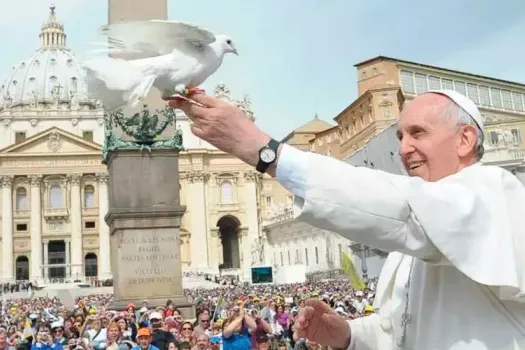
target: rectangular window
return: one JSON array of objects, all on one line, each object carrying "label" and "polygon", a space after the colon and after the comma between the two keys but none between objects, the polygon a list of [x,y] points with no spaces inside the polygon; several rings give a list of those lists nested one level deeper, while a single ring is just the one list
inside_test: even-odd
[{"label": "rectangular window", "polygon": [[513,108],[512,102],[511,95],[510,91],[504,90],[501,91],[502,96],[503,108],[505,109],[512,110]]},{"label": "rectangular window", "polygon": [[489,135],[490,143],[493,145],[497,145],[499,141],[499,134],[497,132],[493,131],[491,131]]},{"label": "rectangular window", "polygon": [[318,247],[315,247],[315,258],[316,264],[319,264],[319,260]]},{"label": "rectangular window", "polygon": [[511,131],[514,143],[517,145],[521,144],[521,142],[522,142],[520,129],[511,129]]},{"label": "rectangular window", "polygon": [[305,261],[307,267],[309,265],[308,252],[308,248],[305,248]]},{"label": "rectangular window", "polygon": [[281,266],[284,266],[283,252],[281,250],[280,254]]},{"label": "rectangular window", "polygon": [[287,252],[288,258],[288,265],[291,265],[291,256],[290,251]]},{"label": "rectangular window", "polygon": [[455,91],[459,93],[465,95],[463,96],[467,96],[466,87],[464,82],[456,81],[454,83],[455,87]]},{"label": "rectangular window", "polygon": [[440,90],[441,88],[441,82],[439,77],[431,76],[429,76],[429,86],[430,90]]},{"label": "rectangular window", "polygon": [[402,70],[401,73],[401,85],[404,92],[408,93],[412,93],[412,94],[416,92],[414,84],[414,73],[409,71],[406,71]]},{"label": "rectangular window", "polygon": [[416,92],[419,94],[423,93],[428,91],[428,87],[427,76],[422,74],[416,74],[415,76]]},{"label": "rectangular window", "polygon": [[85,224],[85,229],[94,229],[96,226],[94,221],[86,221]]},{"label": "rectangular window", "polygon": [[26,132],[15,132],[15,144],[17,144],[21,143],[26,140]]},{"label": "rectangular window", "polygon": [[475,84],[467,84],[467,90],[468,96],[475,104],[479,105],[479,97],[477,87]]},{"label": "rectangular window", "polygon": [[517,111],[524,111],[524,106],[521,94],[513,92],[512,95],[513,102],[514,106],[514,109]]},{"label": "rectangular window", "polygon": [[268,207],[272,205],[272,197],[266,197],[266,206]]},{"label": "rectangular window", "polygon": [[16,231],[19,232],[27,232],[27,224],[16,224]]},{"label": "rectangular window", "polygon": [[496,108],[502,108],[503,106],[501,94],[501,90],[495,88],[491,88],[491,92],[492,106]]},{"label": "rectangular window", "polygon": [[452,80],[448,79],[442,79],[442,88],[448,90],[454,90],[454,85]]},{"label": "rectangular window", "polygon": [[83,131],[82,134],[82,138],[87,141],[93,142],[93,131]]},{"label": "rectangular window", "polygon": [[299,249],[296,249],[296,253],[295,262],[296,264],[300,263]]},{"label": "rectangular window", "polygon": [[479,86],[478,89],[479,91],[480,105],[485,106],[491,106],[490,101],[489,87],[485,86]]}]

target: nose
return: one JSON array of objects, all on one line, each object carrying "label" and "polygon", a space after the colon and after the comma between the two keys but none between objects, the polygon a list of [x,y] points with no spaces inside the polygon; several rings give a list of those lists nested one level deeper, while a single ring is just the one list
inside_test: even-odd
[{"label": "nose", "polygon": [[407,155],[408,155],[416,150],[414,146],[411,138],[407,136],[408,137],[403,137],[400,143],[399,153],[402,159],[405,159]]}]

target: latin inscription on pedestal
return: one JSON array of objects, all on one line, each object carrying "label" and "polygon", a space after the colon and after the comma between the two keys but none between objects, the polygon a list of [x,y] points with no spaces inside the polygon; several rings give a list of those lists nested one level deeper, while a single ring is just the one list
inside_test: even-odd
[{"label": "latin inscription on pedestal", "polygon": [[156,228],[151,230],[145,229],[126,229],[115,233],[112,237],[112,246],[115,251],[116,264],[120,264],[119,275],[115,277],[115,288],[119,289],[120,294],[123,299],[134,298],[141,295],[145,298],[159,298],[182,294],[181,282],[180,253],[180,246],[178,230],[174,228],[168,229]]}]

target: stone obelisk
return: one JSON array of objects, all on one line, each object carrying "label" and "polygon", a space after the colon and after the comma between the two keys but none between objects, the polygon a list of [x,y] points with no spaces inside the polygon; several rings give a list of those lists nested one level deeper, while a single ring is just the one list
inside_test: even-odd
[{"label": "stone obelisk", "polygon": [[[173,137],[169,140],[157,140],[167,133],[176,136],[174,130],[159,128],[157,123],[147,124],[151,117],[146,117],[140,122],[133,121],[136,116],[126,121],[134,124],[135,134],[125,131],[120,135],[125,137],[119,138],[113,130],[106,130],[104,160],[108,167],[109,179],[109,211],[105,218],[111,233],[111,261],[114,280],[114,308],[124,309],[129,302],[139,306],[143,301],[147,301],[150,307],[164,306],[167,300],[171,299],[187,318],[195,317],[195,310],[183,295],[180,253],[180,239],[179,230],[185,209],[180,203],[180,192],[178,159],[182,138]],[[129,0],[109,0],[109,23],[154,19],[167,19],[167,0],[134,0],[131,5]],[[146,110],[152,115],[166,106],[160,98],[160,93],[155,89],[148,97]],[[140,146],[147,145],[147,151],[137,147],[137,137],[146,138],[146,142],[139,142]],[[130,117],[136,112],[124,110],[122,118]]]}]

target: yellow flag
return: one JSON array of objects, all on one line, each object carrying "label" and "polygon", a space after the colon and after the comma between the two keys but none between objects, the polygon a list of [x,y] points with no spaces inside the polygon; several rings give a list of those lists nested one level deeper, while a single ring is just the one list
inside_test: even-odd
[{"label": "yellow flag", "polygon": [[341,259],[341,267],[344,273],[349,276],[350,282],[353,288],[359,290],[363,290],[366,286],[360,275],[358,273],[352,261],[347,253],[343,252]]}]

